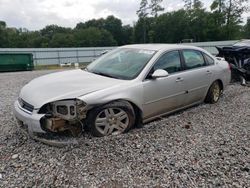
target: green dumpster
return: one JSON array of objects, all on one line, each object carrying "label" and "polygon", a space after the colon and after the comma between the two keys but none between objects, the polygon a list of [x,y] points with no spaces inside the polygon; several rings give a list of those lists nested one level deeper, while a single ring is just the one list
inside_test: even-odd
[{"label": "green dumpster", "polygon": [[33,54],[15,53],[0,53],[0,72],[11,71],[21,71],[32,70],[34,69],[33,58]]}]

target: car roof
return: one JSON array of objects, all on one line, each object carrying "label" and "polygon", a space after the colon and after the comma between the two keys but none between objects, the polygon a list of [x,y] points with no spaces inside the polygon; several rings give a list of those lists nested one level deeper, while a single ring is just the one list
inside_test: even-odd
[{"label": "car roof", "polygon": [[121,48],[131,48],[138,49],[151,50],[158,51],[163,50],[180,49],[191,49],[200,50],[202,49],[194,46],[178,44],[134,44],[132,45],[127,45],[119,47]]}]

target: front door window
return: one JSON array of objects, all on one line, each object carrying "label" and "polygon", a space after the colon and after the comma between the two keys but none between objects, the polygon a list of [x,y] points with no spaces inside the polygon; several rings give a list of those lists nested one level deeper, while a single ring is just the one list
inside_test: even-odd
[{"label": "front door window", "polygon": [[178,51],[171,51],[173,52],[169,52],[161,56],[154,66],[154,70],[161,69],[166,70],[169,74],[181,71],[181,63],[180,56]]}]

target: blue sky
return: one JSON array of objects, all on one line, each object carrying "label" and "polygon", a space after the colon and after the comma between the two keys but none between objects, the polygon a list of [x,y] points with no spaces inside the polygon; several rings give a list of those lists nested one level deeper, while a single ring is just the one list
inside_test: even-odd
[{"label": "blue sky", "polygon": [[[6,21],[9,27],[24,27],[30,30],[37,30],[42,28],[47,25],[51,24],[55,24],[66,27],[74,27],[79,22],[83,22],[93,18],[97,18],[106,17],[109,15],[114,15],[122,20],[123,24],[133,24],[137,19],[136,11],[139,8],[140,0],[0,0],[0,20]],[[179,9],[183,7],[183,0],[163,0],[162,4],[166,11],[170,11]],[[212,0],[203,0],[205,8],[210,6]],[[244,17],[248,17],[245,14]]]}]

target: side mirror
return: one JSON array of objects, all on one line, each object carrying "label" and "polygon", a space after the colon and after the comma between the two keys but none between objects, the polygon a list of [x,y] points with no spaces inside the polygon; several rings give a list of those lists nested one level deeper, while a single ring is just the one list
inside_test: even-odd
[{"label": "side mirror", "polygon": [[155,79],[159,78],[168,77],[169,75],[170,74],[166,71],[162,69],[157,69],[157,71],[156,69],[152,75],[152,78]]}]

